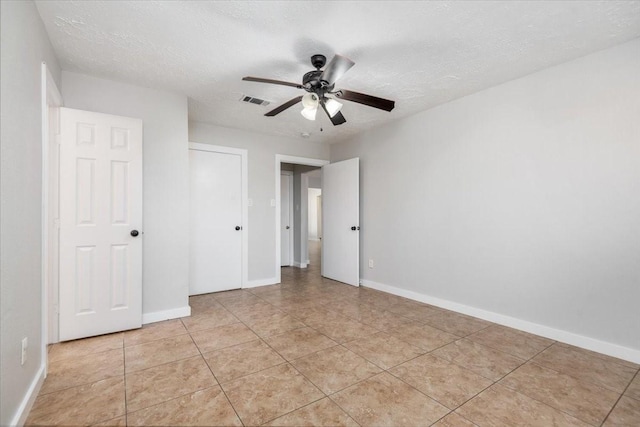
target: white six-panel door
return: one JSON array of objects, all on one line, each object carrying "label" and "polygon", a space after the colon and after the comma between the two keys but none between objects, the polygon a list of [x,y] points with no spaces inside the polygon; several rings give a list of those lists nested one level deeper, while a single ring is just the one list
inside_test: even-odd
[{"label": "white six-panel door", "polygon": [[63,341],[141,327],[142,307],[142,120],[65,108],[61,108],[60,185],[60,196],[59,338]]},{"label": "white six-panel door", "polygon": [[[189,152],[190,158],[190,263],[189,294],[193,295],[242,288],[242,279],[243,208],[242,201],[242,155],[215,151],[210,146],[201,149],[191,148]],[[207,144],[196,144],[201,147]]]},{"label": "white six-panel door", "polygon": [[322,276],[355,286],[359,286],[359,159],[355,158],[322,166]]}]

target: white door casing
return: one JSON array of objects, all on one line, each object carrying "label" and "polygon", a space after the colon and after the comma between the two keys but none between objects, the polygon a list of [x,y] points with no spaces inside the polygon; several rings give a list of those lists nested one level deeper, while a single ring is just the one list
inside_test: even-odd
[{"label": "white door casing", "polygon": [[191,144],[190,154],[190,277],[189,294],[193,295],[241,288],[243,284],[243,236],[246,232],[243,217],[243,173],[244,161],[241,153],[217,151],[215,147],[204,144]]},{"label": "white door casing", "polygon": [[281,281],[281,231],[280,227],[281,225],[281,183],[282,163],[295,164],[320,167],[330,163],[326,160],[309,158],[279,154],[275,154],[275,189],[275,200],[272,199],[271,205],[276,207],[275,218],[275,232],[276,246],[274,255],[275,265],[275,277],[268,282],[272,283],[280,283]]},{"label": "white door casing", "polygon": [[280,223],[281,231],[281,266],[292,266],[293,242],[293,188],[293,175],[288,171],[283,171],[281,175],[281,211],[280,209],[281,219]]},{"label": "white door casing", "polygon": [[142,316],[142,121],[137,119],[71,109],[61,108],[60,184],[59,195],[60,199],[59,338],[63,341],[141,327]]},{"label": "white door casing", "polygon": [[319,240],[323,239],[322,238],[322,195],[318,195],[317,198],[317,235]]},{"label": "white door casing", "polygon": [[322,167],[322,276],[355,286],[359,286],[359,159],[355,158],[330,164]]},{"label": "white door casing", "polygon": [[60,131],[60,107],[53,108],[48,107],[49,124],[48,155],[47,188],[48,192],[47,199],[47,229],[48,235],[46,240],[47,248],[45,273],[47,278],[46,285],[47,292],[48,322],[47,338],[48,343],[55,343],[59,341],[59,268],[60,264],[59,253],[59,227],[60,221],[59,198],[59,188],[60,144],[61,140]]}]

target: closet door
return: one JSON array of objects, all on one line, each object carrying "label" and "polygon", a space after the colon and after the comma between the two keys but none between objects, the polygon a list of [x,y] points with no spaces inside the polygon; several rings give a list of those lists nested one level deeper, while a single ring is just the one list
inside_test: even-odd
[{"label": "closet door", "polygon": [[243,243],[242,198],[242,156],[237,154],[196,149],[191,148],[190,153],[190,295],[200,294],[242,288],[242,247]]}]

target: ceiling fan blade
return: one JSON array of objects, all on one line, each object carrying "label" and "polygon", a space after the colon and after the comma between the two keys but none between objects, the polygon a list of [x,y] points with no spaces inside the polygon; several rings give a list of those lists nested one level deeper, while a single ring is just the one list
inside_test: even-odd
[{"label": "ceiling fan blade", "polygon": [[294,105],[302,100],[302,96],[299,96],[292,99],[272,110],[266,113],[265,116],[274,116],[280,113]]},{"label": "ceiling fan blade", "polygon": [[333,84],[352,67],[355,63],[351,60],[347,58],[340,55],[336,54],[325,68],[322,74],[321,79],[327,81],[331,85]]},{"label": "ceiling fan blade", "polygon": [[280,85],[289,86],[301,89],[303,88],[303,86],[299,84],[270,79],[266,79],[262,78],[254,77],[247,76],[242,78],[243,81],[250,81],[254,82],[267,83]]},{"label": "ceiling fan blade", "polygon": [[342,99],[358,103],[387,111],[393,110],[395,106],[395,101],[393,101],[373,96],[361,93],[351,91],[347,90],[340,90],[335,93],[335,97]]},{"label": "ceiling fan blade", "polygon": [[330,117],[330,119],[333,124],[334,125],[338,125],[342,124],[346,122],[346,120],[341,112],[337,112],[333,117]]},{"label": "ceiling fan blade", "polygon": [[334,126],[336,126],[342,124],[346,122],[346,120],[340,111],[338,111],[332,118],[330,115],[325,105],[325,104],[324,100],[320,100],[320,104]]}]

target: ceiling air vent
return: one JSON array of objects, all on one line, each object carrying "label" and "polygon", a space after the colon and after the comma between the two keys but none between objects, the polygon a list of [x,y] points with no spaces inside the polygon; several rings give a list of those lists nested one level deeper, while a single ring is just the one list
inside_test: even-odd
[{"label": "ceiling air vent", "polygon": [[266,106],[270,104],[270,102],[265,100],[245,95],[243,95],[240,100],[244,102],[250,103],[263,106]]}]

